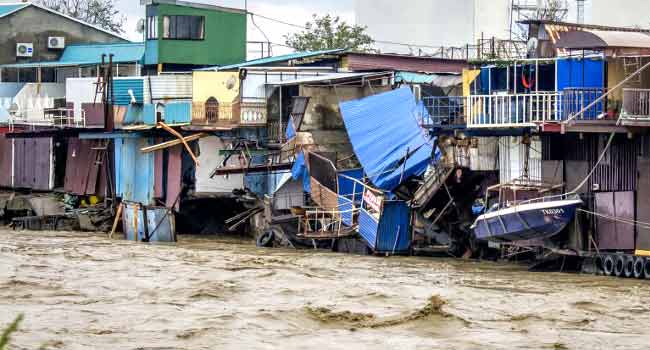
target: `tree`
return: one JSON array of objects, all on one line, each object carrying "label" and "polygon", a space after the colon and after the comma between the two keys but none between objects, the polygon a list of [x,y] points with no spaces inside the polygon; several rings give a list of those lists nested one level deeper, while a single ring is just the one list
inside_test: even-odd
[{"label": "tree", "polygon": [[299,51],[314,51],[332,49],[348,49],[356,51],[366,52],[371,51],[374,40],[366,33],[367,27],[356,25],[352,26],[341,20],[338,16],[334,17],[330,15],[319,17],[314,13],[312,22],[307,23],[304,30],[298,33],[290,35],[285,35],[287,45]]},{"label": "tree", "polygon": [[37,3],[56,11],[72,17],[100,27],[115,33],[124,33],[124,29],[125,17],[120,15],[119,11],[116,7],[115,0],[37,0]]}]

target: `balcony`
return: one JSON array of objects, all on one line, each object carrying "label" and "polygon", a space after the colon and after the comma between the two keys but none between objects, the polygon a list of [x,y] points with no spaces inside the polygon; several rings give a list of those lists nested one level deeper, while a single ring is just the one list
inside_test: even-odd
[{"label": "balcony", "polygon": [[468,128],[520,128],[535,127],[538,123],[553,122],[558,122],[562,120],[560,111],[561,97],[561,93],[535,93],[533,94],[525,94],[513,95],[509,94],[499,95],[481,95],[469,96],[467,99],[467,124]]},{"label": "balcony", "polygon": [[243,102],[214,104],[206,103],[198,103],[196,102],[192,104],[192,125],[204,127],[216,127],[231,128],[246,127],[267,126],[267,104],[264,102]]},{"label": "balcony", "polygon": [[74,110],[70,108],[46,108],[48,109],[26,110],[20,110],[13,112],[9,119],[9,130],[12,132],[17,129],[29,131],[34,131],[39,129],[62,128],[86,128],[86,118],[84,109],[79,115],[74,115]]},{"label": "balcony", "polygon": [[643,125],[647,126],[650,125],[650,89],[624,89],[623,94],[623,110],[621,118],[624,125]]},{"label": "balcony", "polygon": [[422,114],[422,119],[421,123],[424,128],[447,128],[449,129],[465,127],[465,117],[464,113],[465,105],[465,98],[461,96],[445,96],[443,97],[423,97],[422,102],[426,112]]}]

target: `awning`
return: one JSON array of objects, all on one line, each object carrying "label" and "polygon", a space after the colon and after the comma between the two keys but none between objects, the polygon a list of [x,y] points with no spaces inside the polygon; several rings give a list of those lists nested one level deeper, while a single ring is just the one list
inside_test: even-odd
[{"label": "awning", "polygon": [[108,55],[113,55],[113,63],[117,64],[132,63],[138,63],[143,61],[145,49],[144,43],[112,43],[107,44],[74,44],[66,47],[61,57],[58,61],[48,61],[10,64],[0,65],[1,68],[47,68],[70,67],[96,65],[101,64],[102,55],[106,55],[105,59],[108,61]]},{"label": "awning", "polygon": [[608,31],[594,30],[575,30],[577,31],[559,32],[558,34],[559,38],[555,45],[559,49],[595,49],[618,48],[631,48],[650,49],[650,34],[646,33],[638,32]]},{"label": "awning", "polygon": [[375,186],[383,190],[391,191],[398,187],[401,182],[412,176],[423,175],[432,158],[433,148],[433,142],[418,122],[418,114],[423,110],[416,105],[415,98],[410,88],[403,88],[357,100],[340,103],[340,108],[349,137],[356,155],[363,167],[365,172]]},{"label": "awning", "polygon": [[455,74],[427,74],[401,71],[396,73],[395,78],[395,83],[422,84],[431,85],[443,88],[458,86],[462,84],[462,76]]},{"label": "awning", "polygon": [[380,73],[324,73],[321,75],[313,76],[290,80],[271,82],[267,83],[267,85],[280,86],[288,86],[306,84],[312,83],[313,84],[327,84],[372,78],[384,76],[392,76],[393,72],[384,72]]}]

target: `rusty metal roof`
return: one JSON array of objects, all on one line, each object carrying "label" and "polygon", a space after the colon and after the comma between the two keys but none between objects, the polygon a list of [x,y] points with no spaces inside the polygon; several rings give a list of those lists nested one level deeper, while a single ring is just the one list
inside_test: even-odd
[{"label": "rusty metal roof", "polygon": [[445,59],[429,57],[391,54],[348,53],[343,53],[343,66],[352,71],[369,71],[388,70],[429,73],[461,73],[463,69],[468,67],[467,61],[463,59]]},{"label": "rusty metal roof", "polygon": [[610,31],[629,32],[633,32],[650,33],[650,29],[639,28],[631,27],[619,27],[599,25],[589,24],[585,24],[566,22],[547,20],[531,20],[533,19],[517,22],[523,24],[532,24],[552,26],[559,27],[563,27],[569,30],[591,30]]}]

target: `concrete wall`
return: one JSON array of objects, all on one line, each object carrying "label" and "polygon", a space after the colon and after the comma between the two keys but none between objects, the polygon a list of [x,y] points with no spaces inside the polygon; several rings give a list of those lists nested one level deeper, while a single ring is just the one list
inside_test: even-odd
[{"label": "concrete wall", "polygon": [[[94,28],[66,18],[36,7],[31,6],[0,19],[0,64],[33,62],[51,60],[57,60],[61,54],[63,50],[48,50],[48,37],[55,36],[65,37],[66,45],[77,43],[108,42],[123,42],[124,40]],[[34,56],[30,58],[16,58],[16,43],[34,43]]]},{"label": "concrete wall", "polygon": [[[414,0],[407,3],[392,0],[355,0],[356,24],[368,26],[368,32],[375,40],[408,43],[438,47],[443,46],[461,46],[474,43],[481,37],[482,32],[486,38],[493,37],[506,38],[508,31],[508,0]],[[384,52],[410,53],[409,47],[382,43],[378,43],[377,47]],[[417,46],[413,53],[418,55]],[[423,48],[430,51],[436,50]]]}]

